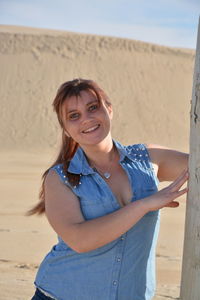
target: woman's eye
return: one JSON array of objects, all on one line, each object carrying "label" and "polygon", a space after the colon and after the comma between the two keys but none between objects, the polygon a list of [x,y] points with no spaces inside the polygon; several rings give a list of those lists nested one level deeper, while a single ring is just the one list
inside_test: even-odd
[{"label": "woman's eye", "polygon": [[98,107],[98,105],[97,104],[93,104],[95,105],[91,105],[89,108],[89,111],[93,111],[97,109]]},{"label": "woman's eye", "polygon": [[78,113],[74,113],[69,115],[69,119],[72,120],[78,119],[79,115]]}]

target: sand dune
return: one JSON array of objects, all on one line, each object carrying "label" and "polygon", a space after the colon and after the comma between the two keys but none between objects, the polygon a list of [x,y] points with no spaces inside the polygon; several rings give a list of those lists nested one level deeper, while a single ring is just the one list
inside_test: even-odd
[{"label": "sand dune", "polygon": [[[0,134],[1,143],[0,148],[0,185],[2,198],[0,213],[0,235],[1,239],[0,258],[0,300],[24,300],[30,298],[34,290],[33,281],[37,267],[42,258],[56,240],[55,235],[45,219],[36,217],[27,218],[23,214],[30,206],[37,202],[37,197],[41,174],[54,158],[59,142],[59,127],[51,106],[54,97],[58,87],[63,81],[78,77],[95,79],[105,90],[109,96],[114,106],[113,136],[123,143],[151,142],[165,145],[188,152],[189,116],[194,58],[195,52],[191,50],[164,47],[132,40],[101,36],[72,33],[68,32],[10,26],[0,26],[0,99],[1,103]],[[178,296],[179,291],[185,203],[175,210],[167,209],[162,212],[161,231],[157,253],[158,273],[158,288],[155,300],[174,299]]]},{"label": "sand dune", "polygon": [[2,117],[0,121],[1,131],[1,150],[8,150],[14,147],[18,150],[37,149],[48,150],[56,144],[58,127],[51,105],[57,89],[62,82],[76,77],[91,78],[97,81],[105,90],[110,97],[115,110],[115,116],[113,124],[113,135],[124,143],[131,143],[135,141],[155,142],[181,148],[186,147],[188,136],[189,116],[189,108],[191,95],[194,54],[192,50],[175,49],[158,46],[126,39],[119,39],[110,37],[41,30],[36,30],[25,28],[2,26],[0,30],[0,58],[1,68],[0,95],[2,111]]}]

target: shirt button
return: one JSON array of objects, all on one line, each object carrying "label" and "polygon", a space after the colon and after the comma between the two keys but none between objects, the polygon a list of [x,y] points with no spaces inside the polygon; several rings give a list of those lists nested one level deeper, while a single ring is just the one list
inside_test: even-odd
[{"label": "shirt button", "polygon": [[125,240],[124,239],[123,235],[121,238],[121,241]]},{"label": "shirt button", "polygon": [[113,285],[117,286],[115,285],[117,285],[117,281],[115,281],[117,280],[113,281]]},{"label": "shirt button", "polygon": [[117,258],[117,262],[120,262],[121,260],[121,258]]}]

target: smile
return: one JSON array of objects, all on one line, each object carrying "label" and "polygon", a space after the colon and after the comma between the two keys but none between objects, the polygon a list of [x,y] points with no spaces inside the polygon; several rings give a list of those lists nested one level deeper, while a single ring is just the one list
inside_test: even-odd
[{"label": "smile", "polygon": [[94,131],[100,127],[99,123],[98,125],[92,127],[86,130],[82,131],[84,133],[89,133]]}]

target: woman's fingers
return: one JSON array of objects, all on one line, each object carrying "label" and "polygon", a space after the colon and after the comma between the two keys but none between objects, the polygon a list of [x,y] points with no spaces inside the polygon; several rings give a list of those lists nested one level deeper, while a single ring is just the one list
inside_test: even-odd
[{"label": "woman's fingers", "polygon": [[165,207],[179,207],[179,202],[175,199],[185,194],[188,190],[189,189],[187,187],[180,190],[182,185],[188,180],[188,172],[186,169],[172,184],[165,188],[161,190],[155,194],[143,199],[144,202],[148,203],[149,209],[150,211],[158,209]]},{"label": "woman's fingers", "polygon": [[[177,191],[175,192],[175,196],[174,200],[175,199],[179,197],[187,192],[188,192],[188,188],[184,188],[183,190]],[[167,207],[175,208],[179,206],[179,202],[177,201],[172,200],[171,202],[164,206]]]},{"label": "woman's fingers", "polygon": [[188,188],[184,188],[183,190],[180,190],[175,193],[177,193],[177,197],[178,197],[186,193],[187,191],[188,193]]},{"label": "woman's fingers", "polygon": [[173,201],[169,203],[164,207],[170,207],[174,208],[179,206],[179,202],[175,201]]},{"label": "woman's fingers", "polygon": [[173,183],[169,186],[172,190],[172,191],[174,190],[175,192],[178,188],[178,191],[184,183],[188,180],[189,175],[188,170],[185,170]]}]

